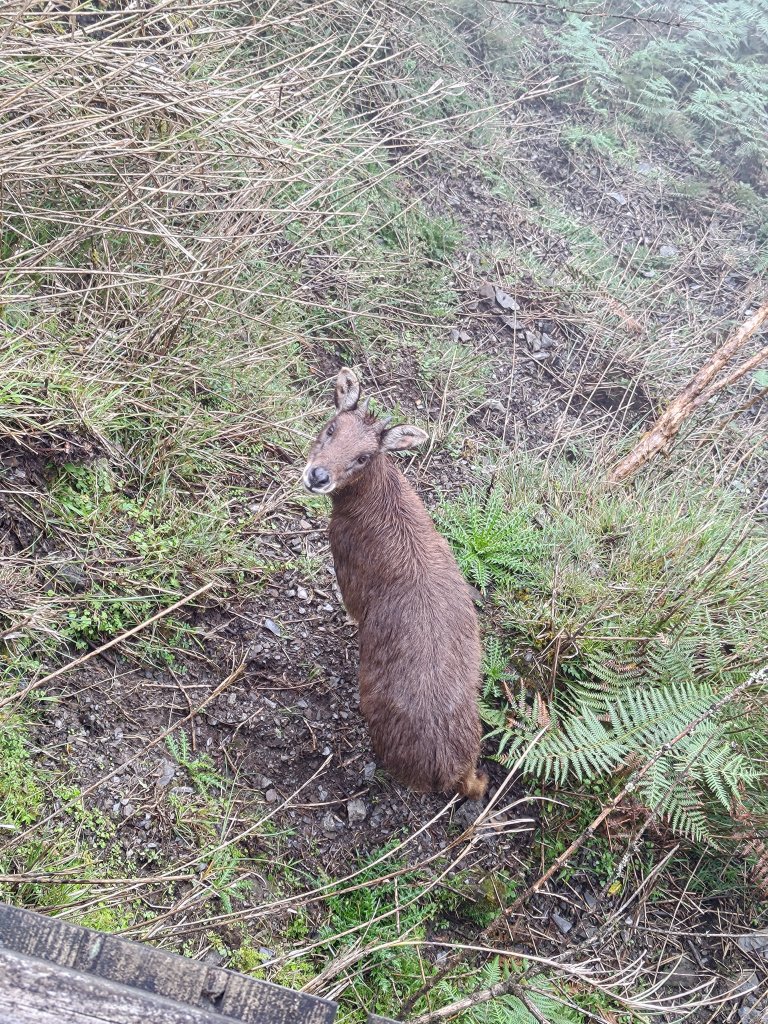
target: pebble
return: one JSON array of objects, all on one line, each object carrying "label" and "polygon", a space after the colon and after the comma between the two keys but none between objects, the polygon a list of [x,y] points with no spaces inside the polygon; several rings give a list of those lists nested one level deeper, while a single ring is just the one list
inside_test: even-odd
[{"label": "pebble", "polygon": [[174,778],[176,770],[175,766],[170,762],[166,760],[163,760],[158,768],[156,784],[158,788],[165,788]]},{"label": "pebble", "polygon": [[297,587],[296,594],[299,600],[304,602],[308,601],[309,597],[308,593],[306,589],[302,587]]},{"label": "pebble", "polygon": [[123,816],[127,818],[134,814],[135,809],[134,805],[130,803],[126,803],[123,808]]},{"label": "pebble", "polygon": [[375,762],[369,762],[364,766],[363,771],[363,776],[366,781],[372,781],[374,777],[376,770],[376,766]]},{"label": "pebble", "polygon": [[274,621],[269,618],[265,619],[263,624],[265,628],[275,635],[279,637],[281,636],[280,628],[276,625]]},{"label": "pebble", "polygon": [[267,803],[276,803],[279,797],[277,791],[273,788],[271,788],[266,791],[265,795],[265,799]]},{"label": "pebble", "polygon": [[743,952],[756,954],[764,958],[768,959],[768,931],[764,932],[758,932],[740,936],[736,940],[736,944]]},{"label": "pebble", "polygon": [[332,812],[328,811],[323,815],[321,823],[324,831],[331,833],[341,830],[344,826],[344,824],[340,818]]},{"label": "pebble", "polygon": [[571,921],[554,911],[551,915],[551,920],[561,932],[561,933],[566,934],[572,929],[573,925]]},{"label": "pebble", "polygon": [[349,823],[354,824],[364,821],[367,816],[367,809],[363,799],[352,799],[347,804],[347,812]]}]

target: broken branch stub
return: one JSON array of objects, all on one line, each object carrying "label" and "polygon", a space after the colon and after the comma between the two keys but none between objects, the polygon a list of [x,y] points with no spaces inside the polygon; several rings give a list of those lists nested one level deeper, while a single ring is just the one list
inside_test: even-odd
[{"label": "broken branch stub", "polygon": [[[648,461],[671,443],[685,421],[701,404],[743,375],[740,368],[719,381],[714,380],[731,359],[762,326],[768,319],[768,302],[764,302],[753,315],[744,322],[711,357],[683,390],[670,404],[651,429],[645,433],[634,449],[616,464],[608,475],[608,483],[620,483],[632,476]],[[768,355],[768,347],[745,364],[745,368],[752,368]]]}]

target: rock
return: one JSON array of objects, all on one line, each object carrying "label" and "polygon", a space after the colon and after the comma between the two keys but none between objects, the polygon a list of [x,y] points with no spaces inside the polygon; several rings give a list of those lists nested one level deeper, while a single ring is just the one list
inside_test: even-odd
[{"label": "rock", "polygon": [[573,925],[571,921],[554,911],[551,915],[551,920],[562,934],[566,934],[571,931]]},{"label": "rock", "polygon": [[347,812],[349,823],[354,824],[364,821],[367,816],[367,807],[362,799],[352,799],[347,804]]},{"label": "rock", "polygon": [[330,833],[339,831],[344,828],[344,824],[340,818],[332,812],[328,811],[323,816],[321,823],[323,830]]},{"label": "rock", "polygon": [[[745,971],[738,978],[733,979],[734,987],[730,993],[733,999],[748,997],[757,991],[761,988],[761,983],[757,973],[753,972]],[[755,1000],[746,1000],[750,1002]]]},{"label": "rock", "polygon": [[134,805],[129,802],[124,805],[122,812],[124,817],[127,818],[133,815],[135,809]]},{"label": "rock", "polygon": [[475,801],[466,799],[456,810],[453,815],[453,823],[465,830],[474,825],[484,806],[484,800]]},{"label": "rock", "polygon": [[296,595],[300,601],[304,602],[308,601],[309,597],[308,593],[306,589],[302,587],[298,587],[296,591]]},{"label": "rock", "polygon": [[585,904],[590,910],[594,909],[597,905],[597,899],[588,891],[583,891],[583,899]]},{"label": "rock", "polygon": [[608,192],[607,196],[615,201],[618,206],[623,206],[627,204],[627,200],[623,193],[619,192]]},{"label": "rock", "polygon": [[320,605],[320,610],[330,613],[332,613],[334,610],[333,606],[329,604],[325,604],[321,606]]},{"label": "rock", "polygon": [[507,292],[502,289],[495,289],[495,299],[497,304],[502,308],[508,310],[515,311],[519,311],[519,304]]},{"label": "rock", "polygon": [[701,983],[704,979],[698,967],[690,957],[683,956],[671,972],[667,980],[667,986],[672,989],[678,991],[686,991],[694,988]]},{"label": "rock", "polygon": [[265,628],[276,636],[280,637],[281,633],[280,628],[276,625],[274,621],[269,618],[265,619],[263,624]]},{"label": "rock", "polygon": [[366,781],[372,781],[375,775],[376,767],[375,762],[369,762],[364,766],[363,771],[363,776]]},{"label": "rock", "polygon": [[162,760],[157,771],[156,786],[160,789],[165,788],[174,778],[176,771],[176,766],[171,762],[166,760]]},{"label": "rock", "polygon": [[659,249],[659,255],[663,258],[672,258],[678,255],[678,250],[675,246],[671,245],[662,245]]},{"label": "rock", "polygon": [[505,414],[507,410],[505,405],[500,400],[494,399],[489,399],[481,404],[478,408],[478,411],[485,409],[488,409],[498,413]]},{"label": "rock", "polygon": [[516,316],[502,316],[500,319],[505,326],[514,331],[518,331],[523,330]]},{"label": "rock", "polygon": [[266,791],[265,795],[265,799],[267,803],[274,803],[278,801],[279,795],[274,788],[271,788]]},{"label": "rock", "polygon": [[764,932],[757,932],[740,936],[736,940],[737,946],[744,952],[750,954],[755,954],[764,958],[768,959],[768,931]]},{"label": "rock", "polygon": [[478,294],[481,299],[495,299],[495,287],[490,282],[484,281],[478,290]]}]

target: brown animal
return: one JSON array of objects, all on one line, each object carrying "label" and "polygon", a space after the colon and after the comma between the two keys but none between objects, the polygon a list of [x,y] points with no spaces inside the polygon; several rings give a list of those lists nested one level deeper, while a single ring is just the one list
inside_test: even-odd
[{"label": "brown animal", "polygon": [[350,369],[342,369],[337,377],[335,397],[337,413],[319,433],[302,476],[305,487],[314,494],[330,494],[333,506],[329,533],[337,578],[348,612],[358,622],[360,657],[360,703],[379,762],[395,777],[416,791],[456,791],[477,800],[485,793],[488,778],[477,770],[481,733],[477,704],[480,681],[481,651],[477,620],[471,593],[445,540],[438,534],[422,502],[387,453],[412,448],[426,441],[427,434],[417,426],[389,426],[389,420],[378,421],[367,412],[367,402],[359,409],[360,384]]}]

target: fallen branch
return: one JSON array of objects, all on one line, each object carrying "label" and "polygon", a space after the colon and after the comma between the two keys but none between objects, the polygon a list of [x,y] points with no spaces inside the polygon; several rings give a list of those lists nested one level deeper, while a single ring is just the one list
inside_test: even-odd
[{"label": "fallen branch", "polygon": [[641,439],[634,449],[613,468],[607,478],[609,483],[619,483],[634,475],[650,458],[667,448],[679,431],[683,423],[700,405],[731,384],[768,357],[768,345],[718,382],[714,380],[733,357],[768,319],[768,302],[765,302],[713,355],[677,397],[672,402],[656,423]]}]

